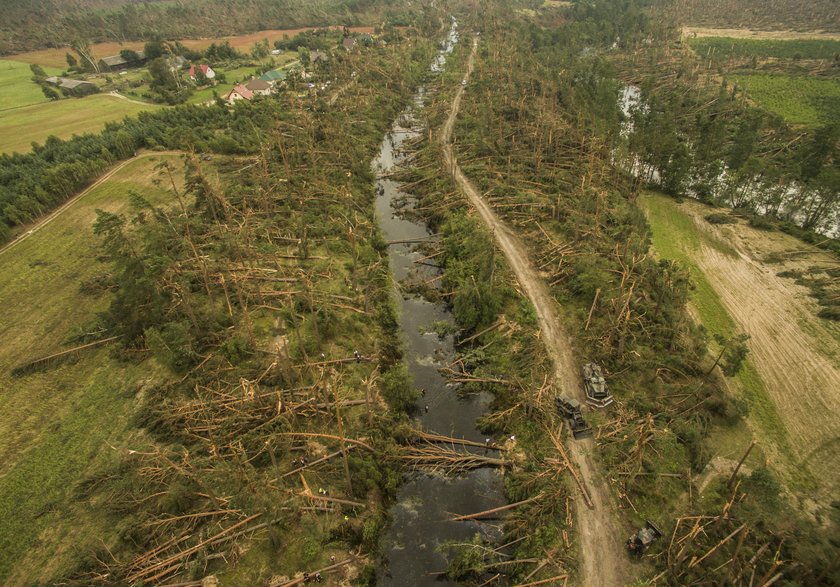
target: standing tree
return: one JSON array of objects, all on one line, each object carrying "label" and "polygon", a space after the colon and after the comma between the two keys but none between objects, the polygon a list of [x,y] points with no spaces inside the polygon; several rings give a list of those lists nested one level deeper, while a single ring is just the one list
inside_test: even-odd
[{"label": "standing tree", "polygon": [[251,55],[255,60],[261,61],[270,54],[270,48],[268,39],[262,39],[253,46],[251,50]]},{"label": "standing tree", "polygon": [[719,365],[726,376],[732,377],[740,371],[749,352],[747,344],[750,336],[746,334],[740,334],[730,337],[726,337],[715,333],[714,338],[721,346],[721,350],[712,366],[706,374],[709,374]]},{"label": "standing tree", "polygon": [[77,39],[71,42],[71,48],[79,55],[82,60],[82,64],[83,69],[97,73],[99,73],[99,67],[91,49],[90,44],[87,40],[81,39]]}]

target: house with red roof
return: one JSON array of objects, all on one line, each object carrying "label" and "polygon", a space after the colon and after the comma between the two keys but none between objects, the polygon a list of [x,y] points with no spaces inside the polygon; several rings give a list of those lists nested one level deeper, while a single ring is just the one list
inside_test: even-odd
[{"label": "house with red roof", "polygon": [[222,97],[225,102],[232,104],[241,100],[250,100],[254,97],[254,93],[242,84],[237,84],[233,89]]},{"label": "house with red roof", "polygon": [[[208,80],[214,79],[216,75],[213,69],[209,65],[205,64],[200,64],[198,68],[204,75]],[[192,81],[196,81],[197,70],[195,65],[191,63],[188,75]]]}]

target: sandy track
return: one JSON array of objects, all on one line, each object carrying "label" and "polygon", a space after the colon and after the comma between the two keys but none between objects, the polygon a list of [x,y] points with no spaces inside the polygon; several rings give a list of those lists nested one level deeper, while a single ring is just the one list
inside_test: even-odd
[{"label": "sandy track", "polygon": [[688,202],[683,209],[690,214],[699,230],[734,249],[737,255],[728,254],[717,248],[704,245],[697,254],[696,261],[740,329],[750,335],[750,356],[783,422],[797,459],[803,462],[826,492],[827,499],[840,481],[840,461],[836,450],[840,435],[840,328],[816,317],[817,307],[805,288],[776,274],[785,269],[803,268],[826,261],[828,257],[821,253],[809,254],[807,259],[772,265],[763,262],[761,256],[771,252],[782,253],[808,247],[785,235],[761,232],[745,225],[711,225],[702,218],[709,210]]},{"label": "sandy track", "polygon": [[178,154],[181,152],[175,151],[156,151],[141,154],[126,160],[113,167],[92,184],[76,195],[72,197],[59,207],[45,217],[37,221],[31,228],[8,243],[0,249],[0,255],[11,249],[44,227],[94,189],[106,181],[123,168],[130,163],[141,158],[164,155]]},{"label": "sandy track", "polygon": [[[445,160],[454,178],[487,226],[492,230],[497,243],[504,254],[520,285],[535,307],[542,337],[555,368],[555,387],[585,400],[577,367],[573,357],[571,340],[562,327],[555,309],[555,302],[528,257],[526,248],[482,198],[475,187],[460,169],[451,144],[451,137],[465,86],[458,87],[441,139]],[[592,439],[568,443],[568,452],[590,495],[593,505],[591,509],[584,507],[581,499],[577,499],[576,518],[580,544],[581,585],[588,587],[609,587],[623,584],[631,579],[622,539],[624,532],[613,514],[614,504],[605,479],[599,475],[591,457],[594,445]],[[475,38],[464,78],[468,80],[473,70],[478,42]]]}]

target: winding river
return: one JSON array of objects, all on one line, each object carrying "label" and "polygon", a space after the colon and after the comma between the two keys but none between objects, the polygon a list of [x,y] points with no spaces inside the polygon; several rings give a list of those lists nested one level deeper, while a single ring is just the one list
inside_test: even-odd
[{"label": "winding river", "polygon": [[[468,541],[477,534],[492,540],[500,539],[500,527],[491,523],[474,521],[450,522],[452,514],[464,514],[486,510],[504,504],[503,483],[497,471],[485,467],[454,478],[431,474],[413,474],[406,477],[390,513],[390,521],[381,538],[382,559],[378,575],[380,585],[455,585],[443,576],[451,550],[449,544]],[[448,436],[481,442],[484,438],[476,428],[476,419],[487,410],[492,397],[487,393],[460,396],[456,386],[448,383],[438,369],[451,363],[455,357],[453,336],[440,337],[432,330],[435,323],[453,324],[453,319],[446,306],[400,291],[400,282],[410,275],[431,279],[439,273],[439,269],[416,263],[423,255],[416,244],[404,243],[389,246],[389,260],[397,285],[401,327],[406,345],[405,358],[415,386],[426,394],[418,400],[416,424],[424,430]],[[388,241],[424,240],[431,235],[423,223],[403,217],[397,210],[412,206],[412,200],[402,191],[399,183],[384,177],[377,181],[378,196],[376,204],[380,228]],[[415,112],[422,108],[427,95],[426,88],[419,88],[412,105],[400,115],[383,141],[380,153],[372,165],[378,174],[386,175],[401,162],[400,146],[419,132],[411,128]],[[433,75],[441,72],[458,39],[457,23],[453,20],[449,35],[432,65]]]}]

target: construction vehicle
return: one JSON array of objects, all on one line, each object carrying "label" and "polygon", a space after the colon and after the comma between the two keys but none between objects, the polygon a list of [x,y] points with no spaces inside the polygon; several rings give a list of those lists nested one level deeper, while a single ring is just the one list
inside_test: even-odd
[{"label": "construction vehicle", "polygon": [[595,407],[602,408],[607,406],[613,402],[613,398],[610,393],[600,367],[594,363],[587,363],[582,369],[586,399],[587,403]]},{"label": "construction vehicle", "polygon": [[563,396],[557,396],[555,399],[555,404],[560,414],[568,420],[570,428],[575,439],[591,436],[593,431],[584,419],[581,412],[581,405],[577,400]]},{"label": "construction vehicle", "polygon": [[662,536],[662,533],[653,522],[647,520],[645,526],[629,538],[627,542],[627,546],[629,553],[633,556],[642,557],[649,547],[654,541]]}]

